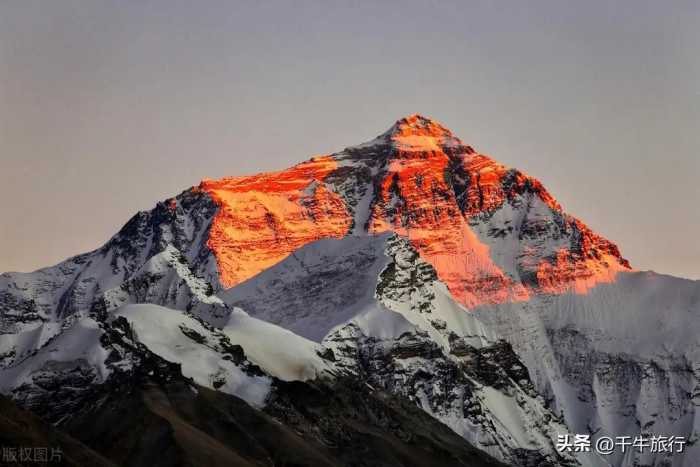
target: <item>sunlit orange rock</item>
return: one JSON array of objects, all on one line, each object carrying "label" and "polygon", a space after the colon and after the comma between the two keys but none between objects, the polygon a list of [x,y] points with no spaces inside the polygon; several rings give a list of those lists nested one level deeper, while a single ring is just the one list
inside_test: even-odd
[{"label": "sunlit orange rock", "polygon": [[[318,157],[280,172],[202,182],[199,189],[209,194],[219,208],[209,232],[208,247],[215,253],[222,286],[231,287],[274,265],[305,244],[323,238],[394,232],[407,238],[426,262],[431,264],[457,300],[469,308],[482,304],[525,300],[537,293],[585,292],[595,284],[614,281],[617,272],[630,269],[614,244],[596,234],[581,222],[563,212],[559,204],[536,179],[499,163],[464,144],[442,125],[419,115],[412,115],[399,121],[375,140],[330,156]],[[504,227],[492,225],[494,215],[502,209],[507,214],[525,216],[522,225],[508,225],[517,249],[511,256],[513,264],[503,264],[489,245],[499,248],[498,231]],[[533,199],[539,203],[539,211],[529,212]],[[484,236],[489,229],[495,230],[496,239]]]},{"label": "sunlit orange rock", "polygon": [[463,159],[461,168],[468,177],[465,204],[465,215],[472,216],[492,211],[501,207],[506,200],[513,197],[517,193],[523,191],[526,187],[539,195],[540,199],[553,209],[561,211],[559,204],[546,190],[539,181],[519,171],[515,171],[495,161],[486,155],[474,153]]},{"label": "sunlit orange rock", "polygon": [[580,246],[576,252],[569,249],[558,250],[555,260],[544,260],[539,264],[537,272],[539,291],[546,293],[557,294],[570,291],[584,295],[589,289],[600,283],[613,283],[618,272],[631,270],[628,262],[621,258],[617,246],[594,233],[590,229],[577,219],[572,219],[581,233]]},{"label": "sunlit orange rock", "polygon": [[439,277],[457,300],[469,307],[484,303],[498,303],[529,298],[527,290],[504,275],[491,259],[488,246],[479,241],[459,209],[454,190],[448,184],[445,177],[450,165],[450,159],[442,148],[458,142],[448,130],[436,123],[419,116],[412,116],[398,122],[390,133],[390,140],[395,144],[395,151],[384,175],[372,209],[369,227],[371,233],[391,231],[407,237],[423,258],[434,267]]},{"label": "sunlit orange rock", "polygon": [[342,238],[348,231],[351,221],[342,199],[326,187],[323,180],[338,164],[328,156],[313,159],[281,172],[267,173],[246,177],[235,177],[218,180],[204,180],[198,187],[209,194],[220,207],[210,229],[207,245],[215,253],[222,285],[230,287],[243,281],[284,259],[292,252],[306,244],[321,238]]}]

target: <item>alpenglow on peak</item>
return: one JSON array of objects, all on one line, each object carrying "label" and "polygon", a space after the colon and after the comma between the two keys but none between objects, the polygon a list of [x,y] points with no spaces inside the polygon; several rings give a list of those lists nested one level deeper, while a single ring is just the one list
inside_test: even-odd
[{"label": "alpenglow on peak", "polygon": [[348,236],[394,233],[407,239],[420,256],[432,267],[455,299],[468,309],[487,304],[524,301],[541,292],[557,294],[572,290],[582,294],[597,284],[613,282],[618,272],[631,269],[615,244],[598,235],[577,219],[566,214],[538,180],[520,171],[505,166],[465,145],[443,125],[422,115],[414,114],[400,119],[387,131],[370,142],[350,147],[338,153],[319,156],[278,172],[204,181],[196,190],[215,204],[206,244],[216,263],[217,290],[232,288],[280,262],[300,248],[322,239],[341,239]]},{"label": "alpenglow on peak", "polygon": [[453,137],[453,133],[437,121],[416,113],[397,120],[395,124],[384,134],[390,136],[419,136],[442,137]]}]

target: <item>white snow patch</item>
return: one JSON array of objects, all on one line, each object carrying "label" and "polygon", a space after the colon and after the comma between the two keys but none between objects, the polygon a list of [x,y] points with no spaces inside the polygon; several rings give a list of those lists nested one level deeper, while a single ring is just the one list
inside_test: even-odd
[{"label": "white snow patch", "polygon": [[216,389],[239,397],[255,407],[262,407],[271,387],[271,378],[264,376],[250,376],[229,360],[225,360],[222,354],[203,344],[195,341],[185,335],[181,327],[184,326],[202,336],[209,341],[217,341],[216,337],[198,321],[180,311],[149,304],[127,305],[115,310],[114,316],[123,316],[129,321],[135,332],[137,339],[155,353],[168,361],[181,363],[183,375],[193,378],[195,382],[206,387],[215,388],[214,383],[218,382]]},{"label": "white snow patch", "polygon": [[[361,313],[350,321],[359,327],[362,331],[364,335],[384,340],[397,339],[406,333],[416,333],[416,327],[412,324],[402,315],[385,308],[380,303],[375,303],[374,306],[368,307],[367,310]],[[343,324],[337,328],[347,325]]]},{"label": "white snow patch", "polygon": [[105,366],[105,362],[108,352],[101,346],[100,339],[103,333],[97,322],[90,318],[83,318],[78,320],[69,328],[60,333],[55,339],[45,346],[34,356],[6,369],[0,370],[0,392],[6,393],[16,387],[32,381],[32,374],[44,368],[46,364],[57,363],[74,363],[84,362],[94,368],[99,382],[103,382],[109,374],[109,370]]},{"label": "white snow patch", "polygon": [[333,369],[331,365],[317,354],[323,350],[322,346],[279,326],[251,317],[241,309],[235,308],[221,332],[230,338],[231,343],[241,345],[249,359],[273,376],[288,381],[314,379],[323,373]]}]

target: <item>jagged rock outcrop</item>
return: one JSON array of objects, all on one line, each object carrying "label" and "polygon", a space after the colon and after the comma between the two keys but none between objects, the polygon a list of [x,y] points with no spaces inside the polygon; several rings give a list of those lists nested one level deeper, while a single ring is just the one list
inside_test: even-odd
[{"label": "jagged rock outcrop", "polygon": [[434,269],[420,257],[407,240],[394,236],[389,238],[385,250],[390,259],[379,276],[376,294],[377,306],[332,331],[324,340],[324,344],[333,350],[337,367],[366,381],[372,386],[409,399],[446,424],[473,444],[512,465],[578,465],[573,457],[558,453],[553,446],[558,435],[566,430],[560,420],[544,406],[544,401],[535,391],[526,369],[508,343],[499,340],[455,302],[445,303],[450,298],[444,286],[438,282]]}]

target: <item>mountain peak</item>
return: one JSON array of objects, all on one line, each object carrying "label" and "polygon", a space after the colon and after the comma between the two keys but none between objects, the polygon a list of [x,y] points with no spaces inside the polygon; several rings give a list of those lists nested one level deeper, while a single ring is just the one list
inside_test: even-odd
[{"label": "mountain peak", "polygon": [[416,113],[397,120],[393,126],[385,133],[389,136],[398,137],[418,136],[437,137],[453,137],[452,132],[436,121],[432,119]]},{"label": "mountain peak", "polygon": [[[473,150],[440,123],[418,113],[400,119],[387,131],[373,140],[331,155],[319,156],[283,171],[201,182],[198,189],[219,207],[208,230],[207,246],[216,258],[219,283],[225,288],[231,288],[270,268],[304,246],[322,239],[341,239],[349,235],[394,233],[406,238],[421,257],[435,269],[437,275],[457,301],[470,309],[479,305],[526,300],[538,293],[586,292],[598,283],[612,283],[617,273],[631,268],[613,243],[596,234],[578,220],[567,215],[539,181]],[[505,261],[498,251],[513,251],[514,245],[518,252]]]}]

